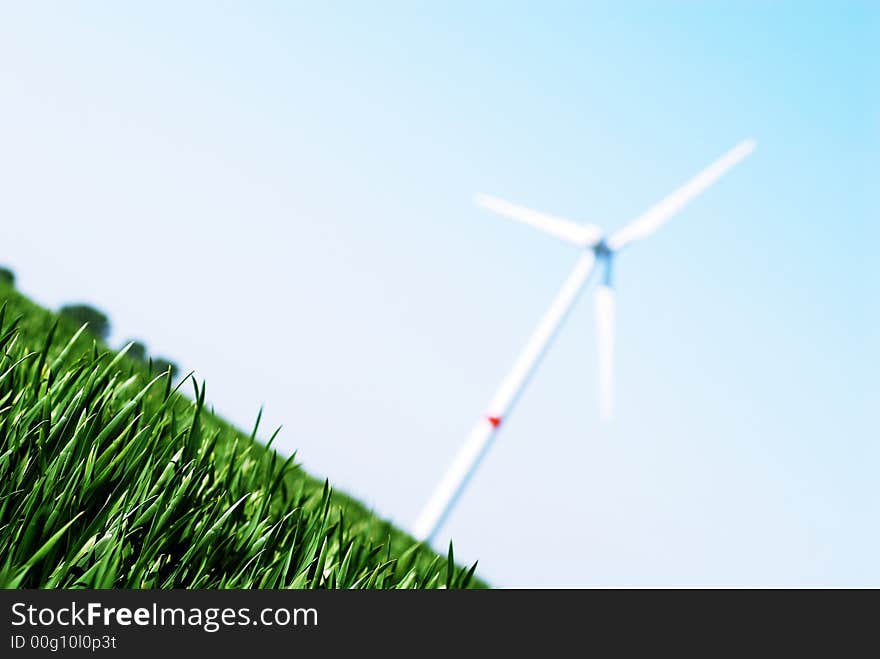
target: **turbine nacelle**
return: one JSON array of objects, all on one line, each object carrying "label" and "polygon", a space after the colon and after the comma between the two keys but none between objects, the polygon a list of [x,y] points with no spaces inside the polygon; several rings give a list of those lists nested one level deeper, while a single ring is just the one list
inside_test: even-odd
[{"label": "turbine nacelle", "polygon": [[596,255],[597,259],[608,258],[613,254],[613,250],[609,247],[605,236],[596,243],[592,247],[592,249]]},{"label": "turbine nacelle", "polygon": [[602,283],[607,286],[611,286],[612,272],[612,264],[615,253],[608,245],[607,241],[603,238],[592,247],[597,263],[602,265],[603,269],[603,276]]}]

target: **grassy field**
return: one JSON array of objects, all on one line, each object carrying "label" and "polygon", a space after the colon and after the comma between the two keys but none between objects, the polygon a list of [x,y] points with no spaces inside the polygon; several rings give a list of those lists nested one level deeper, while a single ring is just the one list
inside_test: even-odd
[{"label": "grassy field", "polygon": [[455,588],[483,586],[469,569],[455,565],[452,551],[441,557],[345,495],[335,492],[255,440],[257,432],[241,433],[205,408],[205,388],[190,377],[174,383],[169,373],[153,377],[145,365],[109,349],[70,322],[30,302],[0,280],[0,587],[104,588]]}]

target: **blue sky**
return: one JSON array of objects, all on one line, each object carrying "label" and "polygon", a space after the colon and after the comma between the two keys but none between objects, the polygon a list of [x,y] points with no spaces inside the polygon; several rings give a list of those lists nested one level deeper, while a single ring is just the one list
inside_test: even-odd
[{"label": "blue sky", "polygon": [[878,230],[878,9],[872,3],[447,3],[234,3],[6,4],[0,11],[0,260],[16,269],[23,291],[50,306],[84,298],[110,313],[116,344],[135,336],[205,378],[216,411],[246,427],[264,404],[267,427],[283,425],[279,447],[407,527],[578,256],[569,247],[475,209],[470,197],[479,190],[615,230],[747,135],[758,139],[758,151],[655,236],[619,258],[616,418],[608,428],[598,423],[591,293],[585,294],[445,530],[463,559],[480,561],[483,575],[498,585],[880,585],[877,470]]}]

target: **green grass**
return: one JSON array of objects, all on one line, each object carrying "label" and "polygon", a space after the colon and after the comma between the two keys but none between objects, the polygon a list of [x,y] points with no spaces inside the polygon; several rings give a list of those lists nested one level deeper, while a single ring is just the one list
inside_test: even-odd
[{"label": "green grass", "polygon": [[[81,329],[28,301],[5,282],[0,282],[0,588],[457,588],[482,586],[471,569],[456,566],[452,552],[443,558],[348,497],[305,474],[297,465],[256,441],[257,428],[245,435],[206,409],[205,388],[190,377],[175,385],[169,374],[151,377],[147,366],[106,348]],[[182,385],[193,391],[190,398],[177,391]]]}]

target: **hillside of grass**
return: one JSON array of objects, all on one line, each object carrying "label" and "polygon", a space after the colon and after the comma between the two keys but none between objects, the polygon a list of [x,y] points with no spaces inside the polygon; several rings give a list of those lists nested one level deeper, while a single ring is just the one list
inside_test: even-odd
[{"label": "hillside of grass", "polygon": [[257,441],[257,429],[243,434],[207,409],[204,385],[189,377],[175,382],[170,371],[156,376],[141,362],[110,350],[82,328],[32,303],[0,279],[0,588],[457,588],[482,586],[470,568],[456,566],[452,552],[442,557],[343,494],[337,492]]}]

